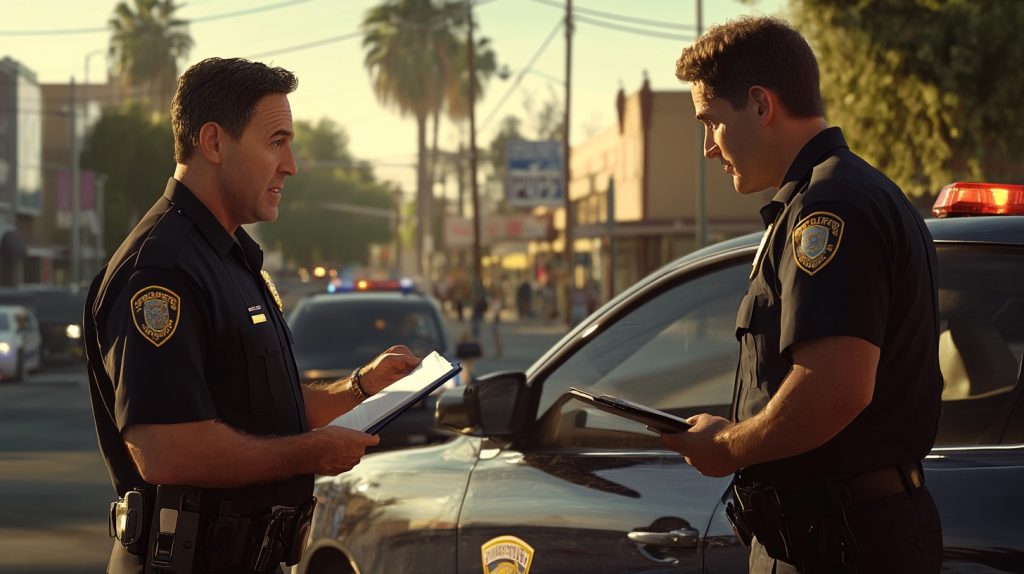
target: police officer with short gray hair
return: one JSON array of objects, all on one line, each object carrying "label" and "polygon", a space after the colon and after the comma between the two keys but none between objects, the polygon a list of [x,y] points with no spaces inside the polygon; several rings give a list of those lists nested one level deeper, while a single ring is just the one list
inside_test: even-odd
[{"label": "police officer with short gray hair", "polygon": [[87,301],[84,333],[93,410],[99,443],[120,501],[111,506],[111,532],[116,538],[107,572],[242,573],[280,572],[280,563],[295,564],[302,554],[314,502],[311,495],[314,474],[333,475],[350,470],[379,438],[327,423],[411,371],[420,361],[404,346],[394,346],[348,377],[314,387],[300,386],[281,299],[263,264],[263,252],[240,225],[276,219],[285,179],[298,171],[290,145],[294,136],[288,97],[298,84],[292,72],[245,60],[210,58],[190,67],[181,77],[171,108],[177,167],[162,196],[139,222],[92,284]]},{"label": "police officer with short gray hair", "polygon": [[774,198],[760,210],[767,230],[753,262],[748,290],[738,312],[736,330],[740,351],[732,420],[704,414],[691,417],[691,431],[663,436],[662,441],[707,476],[734,474],[734,499],[726,508],[740,538],[751,545],[751,573],[935,573],[942,567],[942,538],[937,510],[924,484],[921,462],[935,441],[942,385],[937,356],[938,322],[934,246],[922,219],[895,183],[850,151],[839,128],[826,126],[815,56],[802,36],[784,22],[771,18],[745,18],[712,28],[684,51],[677,63],[677,77],[691,83],[696,116],[705,126],[704,155],[719,159],[740,194],[778,188]]}]

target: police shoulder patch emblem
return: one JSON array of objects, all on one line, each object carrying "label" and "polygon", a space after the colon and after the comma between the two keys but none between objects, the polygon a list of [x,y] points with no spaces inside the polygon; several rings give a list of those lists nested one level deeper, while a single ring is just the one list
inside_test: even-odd
[{"label": "police shoulder patch emblem", "polygon": [[534,552],[533,548],[520,539],[513,536],[499,536],[484,543],[481,548],[482,565],[484,574],[528,574]]},{"label": "police shoulder patch emblem", "polygon": [[173,335],[179,322],[181,297],[169,289],[160,286],[152,285],[139,290],[131,299],[131,307],[134,324],[141,335],[158,348],[168,341]]},{"label": "police shoulder patch emblem", "polygon": [[838,251],[841,242],[844,226],[843,220],[838,216],[830,212],[820,211],[812,213],[804,218],[796,225],[792,235],[793,255],[797,266],[810,275],[814,275],[828,264]]}]

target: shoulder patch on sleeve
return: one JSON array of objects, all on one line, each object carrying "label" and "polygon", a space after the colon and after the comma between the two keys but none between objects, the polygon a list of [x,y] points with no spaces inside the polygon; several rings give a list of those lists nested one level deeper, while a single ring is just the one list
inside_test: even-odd
[{"label": "shoulder patch on sleeve", "polygon": [[179,322],[181,307],[181,300],[179,296],[168,288],[152,285],[143,288],[136,292],[131,299],[131,306],[133,321],[140,334],[154,345],[159,348],[172,337]]},{"label": "shoulder patch on sleeve", "polygon": [[798,267],[808,274],[813,276],[830,262],[839,249],[844,228],[844,221],[838,216],[830,212],[820,211],[810,214],[799,221],[795,227],[792,235],[793,257]]}]

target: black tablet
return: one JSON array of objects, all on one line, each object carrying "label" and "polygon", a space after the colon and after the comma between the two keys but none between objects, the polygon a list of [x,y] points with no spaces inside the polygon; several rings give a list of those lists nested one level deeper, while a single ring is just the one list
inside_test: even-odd
[{"label": "black tablet", "polygon": [[684,432],[692,426],[681,418],[662,411],[623,399],[608,395],[596,396],[575,387],[569,387],[572,397],[600,410],[644,424],[652,431],[663,433],[673,433]]}]

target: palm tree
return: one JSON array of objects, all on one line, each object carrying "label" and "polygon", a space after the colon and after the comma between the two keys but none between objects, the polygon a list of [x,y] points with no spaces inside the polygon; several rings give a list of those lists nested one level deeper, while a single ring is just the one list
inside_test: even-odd
[{"label": "palm tree", "polygon": [[[414,116],[417,123],[417,211],[419,223],[417,233],[417,270],[423,274],[424,237],[432,217],[431,200],[432,170],[428,169],[427,124],[432,115],[435,123],[435,137],[440,114],[447,102],[452,112],[451,95],[461,76],[465,74],[465,43],[460,32],[465,25],[467,13],[465,3],[459,0],[387,0],[380,5],[368,11],[362,25],[364,34],[363,45],[366,50],[365,63],[378,99],[384,104],[396,107],[400,113]],[[491,72],[494,67],[491,53]]]},{"label": "palm tree", "polygon": [[112,33],[109,50],[116,63],[116,70],[126,87],[134,88],[136,94],[141,94],[140,100],[147,100],[153,111],[163,113],[167,112],[179,73],[178,63],[187,56],[193,45],[187,21],[175,18],[175,12],[182,6],[171,0],[134,0],[131,4],[126,0],[117,5],[109,22]]},{"label": "palm tree", "polygon": [[[452,64],[444,79],[446,111],[449,119],[455,122],[462,122],[469,117],[469,93],[468,42],[462,41],[457,44],[455,52],[448,60]],[[496,55],[490,47],[490,40],[486,37],[475,40],[474,65],[474,75],[475,101],[482,100],[485,82],[496,72],[497,66]],[[466,163],[464,156],[464,148],[461,143],[458,152],[452,157],[447,158],[449,163],[454,164],[454,170],[458,183],[458,208],[460,217],[463,212],[465,175],[464,170]],[[432,178],[436,167],[438,152],[437,145],[440,107],[434,113],[433,149],[430,173]]]}]

